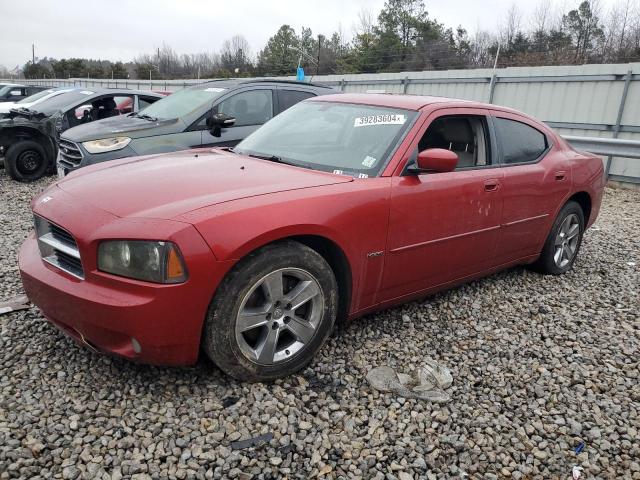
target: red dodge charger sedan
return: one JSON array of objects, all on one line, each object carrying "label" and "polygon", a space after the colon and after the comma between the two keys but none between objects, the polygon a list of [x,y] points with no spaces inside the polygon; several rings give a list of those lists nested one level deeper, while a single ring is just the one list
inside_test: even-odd
[{"label": "red dodge charger sedan", "polygon": [[[473,102],[421,96],[345,94],[319,97],[302,102],[271,120],[233,149],[202,149],[108,162],[82,169],[51,186],[32,202],[36,230],[21,247],[19,262],[25,291],[51,322],[81,343],[97,350],[148,363],[178,365],[195,363],[201,349],[225,372],[240,379],[259,381],[287,375],[303,367],[322,346],[337,319],[347,319],[436,292],[514,265],[529,264],[542,273],[561,274],[573,267],[585,229],[593,223],[599,211],[605,182],[600,158],[574,150],[547,126],[515,110]],[[212,128],[232,128],[233,118],[212,118]]]}]

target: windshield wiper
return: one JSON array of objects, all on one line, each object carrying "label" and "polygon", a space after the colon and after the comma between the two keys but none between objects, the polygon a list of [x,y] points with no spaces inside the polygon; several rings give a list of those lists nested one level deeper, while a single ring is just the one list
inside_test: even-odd
[{"label": "windshield wiper", "polygon": [[143,115],[138,115],[139,118],[155,122],[158,120],[157,117],[155,117],[145,114],[141,114]]},{"label": "windshield wiper", "polygon": [[288,162],[284,160],[280,157],[275,155],[268,155],[252,154],[248,154],[249,158],[250,157],[266,160],[289,165],[295,165],[294,163]]}]

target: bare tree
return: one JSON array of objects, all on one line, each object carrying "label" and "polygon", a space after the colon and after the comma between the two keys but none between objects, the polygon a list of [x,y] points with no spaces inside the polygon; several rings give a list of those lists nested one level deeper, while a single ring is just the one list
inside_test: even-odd
[{"label": "bare tree", "polygon": [[515,37],[521,30],[522,15],[516,3],[512,3],[508,10],[505,18],[499,29],[499,33],[501,42],[506,45],[510,45],[513,41]]},{"label": "bare tree", "polygon": [[251,63],[250,57],[251,55],[251,51],[250,46],[246,38],[241,35],[236,35],[223,43],[220,56],[221,62],[223,67],[232,72],[236,70],[246,72],[247,68]]},{"label": "bare tree", "polygon": [[539,32],[546,33],[551,28],[552,14],[552,0],[540,0],[533,12],[533,16],[531,20],[531,28],[532,32]]},{"label": "bare tree", "polygon": [[375,16],[372,10],[363,8],[358,13],[357,22],[354,24],[353,29],[354,36],[361,34],[369,35],[373,34],[374,27],[375,23]]}]

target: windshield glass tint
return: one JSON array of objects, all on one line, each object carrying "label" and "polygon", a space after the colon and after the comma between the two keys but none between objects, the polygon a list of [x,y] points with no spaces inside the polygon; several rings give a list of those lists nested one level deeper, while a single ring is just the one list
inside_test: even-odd
[{"label": "windshield glass tint", "polygon": [[349,104],[307,101],[298,104],[277,116],[244,140],[234,150],[239,153],[266,156],[277,156],[286,162],[314,169],[362,177],[377,175],[385,164],[387,158],[415,117],[416,112],[401,109]]},{"label": "windshield glass tint", "polygon": [[17,88],[18,87],[6,86],[1,88],[0,89],[0,97],[4,96],[10,91],[13,89]]},{"label": "windshield glass tint", "polygon": [[154,103],[141,111],[142,114],[161,119],[180,118],[206,105],[212,106],[213,100],[225,91],[223,88],[206,88],[204,89],[187,89],[179,91]]},{"label": "windshield glass tint", "polygon": [[20,104],[31,103],[36,102],[46,96],[49,95],[55,91],[53,90],[44,90],[28,97],[27,97],[15,103]]},{"label": "windshield glass tint", "polygon": [[65,110],[85,100],[90,103],[91,99],[95,97],[95,92],[88,90],[76,90],[54,96],[37,104],[37,106],[33,106],[33,110],[44,113],[49,114],[56,112],[58,110]]}]

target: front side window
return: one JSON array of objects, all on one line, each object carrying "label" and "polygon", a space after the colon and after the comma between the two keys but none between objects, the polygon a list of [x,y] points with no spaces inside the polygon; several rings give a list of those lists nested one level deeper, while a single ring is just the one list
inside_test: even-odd
[{"label": "front side window", "polygon": [[133,104],[133,97],[129,96],[105,96],[94,100],[90,103],[84,104],[77,107],[67,113],[67,117],[70,127],[103,119],[117,116],[122,114],[131,112]]},{"label": "front side window", "polygon": [[434,148],[446,149],[455,152],[458,156],[458,163],[456,169],[480,167],[491,165],[488,130],[485,117],[472,115],[455,115],[437,118],[431,123],[420,140],[418,147],[419,151]]},{"label": "front side window", "polygon": [[546,151],[548,144],[545,135],[536,129],[524,123],[503,118],[494,118],[494,122],[497,140],[502,152],[502,162],[508,164],[531,162],[535,161]]},{"label": "front side window", "polygon": [[235,118],[235,126],[261,125],[267,121],[273,116],[272,95],[272,90],[268,89],[259,89],[239,93],[221,102],[217,107],[217,112],[222,113]]},{"label": "front side window", "polygon": [[250,155],[275,156],[286,162],[308,168],[362,177],[369,177],[378,175],[401,138],[412,124],[418,112],[396,108],[391,108],[354,104],[309,101],[299,103],[276,117],[248,137],[235,148],[237,152]]}]

